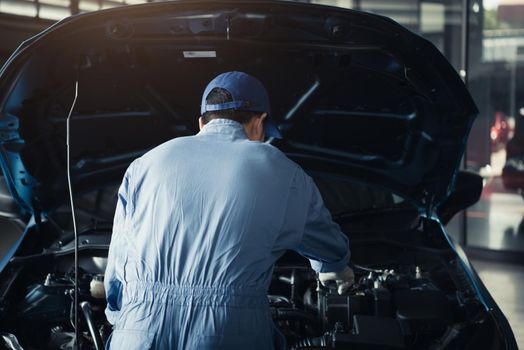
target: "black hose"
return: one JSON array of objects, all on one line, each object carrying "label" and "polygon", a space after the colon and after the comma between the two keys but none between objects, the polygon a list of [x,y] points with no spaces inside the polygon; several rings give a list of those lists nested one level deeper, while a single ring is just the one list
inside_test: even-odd
[{"label": "black hose", "polygon": [[104,348],[103,342],[100,334],[97,329],[92,317],[91,307],[90,302],[84,301],[80,303],[81,309],[85,318],[88,328],[90,334],[93,340],[96,350],[103,350]]}]

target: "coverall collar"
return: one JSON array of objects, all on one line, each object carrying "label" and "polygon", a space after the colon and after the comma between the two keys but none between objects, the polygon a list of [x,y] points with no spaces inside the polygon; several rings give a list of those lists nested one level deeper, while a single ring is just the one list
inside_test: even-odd
[{"label": "coverall collar", "polygon": [[235,139],[248,139],[242,124],[233,120],[219,118],[221,119],[213,119],[206,124],[198,134],[199,135],[215,134],[219,134],[229,136]]}]

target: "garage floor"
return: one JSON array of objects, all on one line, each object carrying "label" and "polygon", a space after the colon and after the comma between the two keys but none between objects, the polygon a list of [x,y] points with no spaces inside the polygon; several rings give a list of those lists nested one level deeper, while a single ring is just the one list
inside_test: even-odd
[{"label": "garage floor", "polygon": [[473,247],[524,252],[524,201],[522,195],[505,189],[502,183],[502,179],[498,176],[493,178],[489,178],[483,192],[481,199],[473,206],[467,210],[468,222],[468,245]]},{"label": "garage floor", "polygon": [[524,350],[524,265],[516,265],[474,260],[472,263],[492,296],[508,319],[516,338],[519,348]]},{"label": "garage floor", "polygon": [[476,247],[495,250],[504,250],[516,252],[524,252],[524,203],[523,196],[515,190],[507,189],[504,185],[501,175],[505,164],[506,156],[505,148],[491,154],[491,166],[481,169],[481,173],[484,177],[485,183],[482,195],[479,201],[467,210],[468,225],[467,240],[467,244],[471,247]]}]

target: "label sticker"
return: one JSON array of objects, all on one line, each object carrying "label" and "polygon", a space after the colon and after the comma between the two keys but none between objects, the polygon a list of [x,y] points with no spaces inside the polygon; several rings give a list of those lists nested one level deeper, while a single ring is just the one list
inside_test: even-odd
[{"label": "label sticker", "polygon": [[209,58],[216,57],[216,51],[183,51],[183,54],[185,58]]}]

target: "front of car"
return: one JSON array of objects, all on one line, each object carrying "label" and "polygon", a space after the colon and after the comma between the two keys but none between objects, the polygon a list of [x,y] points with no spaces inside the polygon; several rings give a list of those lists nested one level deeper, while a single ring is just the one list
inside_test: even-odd
[{"label": "front of car", "polygon": [[[506,320],[477,277],[461,250],[450,240],[441,223],[477,199],[482,185],[474,175],[457,172],[467,136],[477,111],[465,87],[441,54],[429,43],[384,17],[352,11],[304,4],[257,1],[244,4],[237,1],[181,1],[120,8],[66,19],[20,47],[2,69],[0,84],[0,161],[8,190],[16,205],[2,210],[24,223],[24,231],[0,261],[0,330],[7,348],[66,348],[74,341],[72,302],[75,277],[79,285],[81,347],[100,349],[111,330],[104,317],[105,300],[102,286],[118,184],[130,162],[163,141],[196,133],[200,93],[209,79],[222,71],[241,70],[258,77],[269,90],[273,114],[285,139],[269,141],[306,169],[316,182],[333,217],[350,237],[357,282],[347,295],[337,296],[322,288],[305,260],[290,253],[283,256],[276,266],[268,295],[274,320],[291,347],[300,348],[380,349],[409,348],[455,349],[464,348],[516,349],[515,340]],[[71,181],[79,234],[78,276],[74,274],[75,245],[67,182],[66,120],[75,96],[75,85],[79,92],[70,123]]]}]

